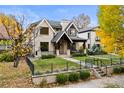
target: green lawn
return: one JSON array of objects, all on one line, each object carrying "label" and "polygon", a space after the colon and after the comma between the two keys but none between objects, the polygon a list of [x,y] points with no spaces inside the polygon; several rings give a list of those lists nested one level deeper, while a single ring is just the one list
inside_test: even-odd
[{"label": "green lawn", "polygon": [[89,55],[95,58],[100,58],[103,59],[101,58],[105,59],[116,58],[121,58],[119,56],[115,55],[105,54],[107,55]]},{"label": "green lawn", "polygon": [[[102,64],[105,65],[111,65],[111,61],[110,58],[112,58],[112,63],[115,64],[119,63],[120,61],[119,56],[111,55],[90,55],[90,56],[76,57],[74,57],[75,59],[80,60],[84,62],[86,58],[87,59],[93,59],[93,58],[97,59],[101,59],[102,60]],[[97,65],[97,62],[96,61],[92,64]],[[100,66],[100,61],[98,63]],[[123,61],[124,63],[124,58]]]},{"label": "green lawn", "polygon": [[86,58],[90,58],[87,56],[84,56],[80,57],[73,57],[76,59],[81,61],[85,61]]},{"label": "green lawn", "polygon": [[53,65],[53,69],[54,71],[58,71],[63,70],[67,68],[67,61],[68,63],[68,68],[70,69],[74,69],[79,68],[79,65],[70,61],[68,61],[58,57],[54,58],[48,59],[40,59],[33,62],[35,66],[35,73],[39,73],[37,74],[42,73],[46,73],[51,72],[51,65]]}]

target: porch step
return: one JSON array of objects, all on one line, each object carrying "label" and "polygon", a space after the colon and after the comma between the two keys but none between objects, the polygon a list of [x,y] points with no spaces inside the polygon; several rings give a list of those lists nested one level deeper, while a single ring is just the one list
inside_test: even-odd
[{"label": "porch step", "polygon": [[102,70],[100,67],[94,67],[94,69],[97,73],[99,77],[103,77],[106,76],[106,73],[103,71]]}]

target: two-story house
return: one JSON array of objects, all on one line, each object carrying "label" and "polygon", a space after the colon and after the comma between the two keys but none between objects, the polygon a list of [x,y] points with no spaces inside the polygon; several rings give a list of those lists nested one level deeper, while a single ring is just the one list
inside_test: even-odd
[{"label": "two-story house", "polygon": [[92,27],[84,29],[80,29],[79,33],[79,37],[83,37],[83,38],[87,39],[86,46],[87,49],[91,49],[94,44],[98,46],[99,48],[101,46],[100,42],[100,38],[96,35],[96,29],[97,29],[100,27],[98,26],[94,27]]},{"label": "two-story house", "polygon": [[33,31],[32,37],[33,36],[35,37],[32,42],[33,48],[32,54],[33,53],[35,57],[41,57],[42,54],[54,54],[58,56],[63,55],[70,56],[71,51],[78,51],[82,46],[85,50],[86,47],[85,46],[87,39],[82,38],[78,36],[79,30],[75,24],[71,21],[65,20],[60,21],[56,21],[44,19],[43,19],[39,21],[31,24],[31,25],[35,25],[35,29]]}]

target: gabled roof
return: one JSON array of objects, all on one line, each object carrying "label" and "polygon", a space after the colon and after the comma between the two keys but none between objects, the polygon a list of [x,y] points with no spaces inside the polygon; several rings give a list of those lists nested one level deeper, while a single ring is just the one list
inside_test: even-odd
[{"label": "gabled roof", "polygon": [[70,22],[65,29],[65,31],[66,31],[72,26],[72,24],[79,33],[79,30],[75,24],[73,23],[75,22]]},{"label": "gabled roof", "polygon": [[53,28],[62,28],[62,27],[59,21],[49,20],[48,21]]},{"label": "gabled roof", "polygon": [[[61,23],[60,25],[60,21],[48,20],[46,19],[53,28],[62,28]],[[37,25],[41,23],[42,21],[43,20],[44,20],[43,18],[42,20],[32,23],[31,25]]]},{"label": "gabled roof", "polygon": [[67,35],[65,31],[59,31],[54,37],[51,41],[51,42],[56,43],[58,43],[60,39],[61,39],[63,35],[66,35],[70,42],[73,43],[73,42],[69,36]]}]

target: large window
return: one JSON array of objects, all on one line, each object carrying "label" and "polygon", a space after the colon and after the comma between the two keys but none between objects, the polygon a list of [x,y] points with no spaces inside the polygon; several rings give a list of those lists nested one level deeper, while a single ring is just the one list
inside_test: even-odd
[{"label": "large window", "polygon": [[40,34],[43,35],[48,35],[49,33],[49,28],[48,27],[44,27],[40,29]]},{"label": "large window", "polygon": [[40,42],[40,45],[41,51],[48,51],[49,49],[48,50],[49,46],[49,43],[47,42]]}]

